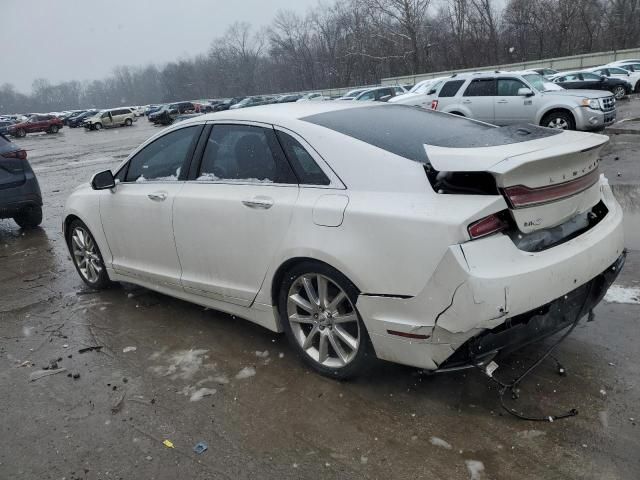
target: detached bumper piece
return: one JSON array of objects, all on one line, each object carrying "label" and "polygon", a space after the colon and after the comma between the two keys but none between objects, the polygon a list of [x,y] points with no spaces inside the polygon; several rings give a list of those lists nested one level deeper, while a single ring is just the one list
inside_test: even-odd
[{"label": "detached bumper piece", "polygon": [[626,250],[612,265],[599,275],[564,296],[536,309],[509,319],[501,325],[468,340],[445,362],[440,366],[441,370],[453,369],[472,364],[477,364],[499,353],[510,353],[530,344],[548,337],[570,326],[576,319],[582,307],[581,316],[585,315],[599,303],[622,269],[626,259]]}]

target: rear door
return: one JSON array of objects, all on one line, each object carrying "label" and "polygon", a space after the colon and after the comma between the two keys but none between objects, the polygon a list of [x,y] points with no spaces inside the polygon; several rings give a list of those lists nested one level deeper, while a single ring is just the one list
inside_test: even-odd
[{"label": "rear door", "polygon": [[494,98],[496,95],[496,80],[493,78],[479,78],[471,81],[463,94],[462,101],[463,106],[470,110],[472,114],[472,118],[489,123],[493,123],[495,118],[494,107]]},{"label": "rear door", "polygon": [[297,181],[283,153],[271,126],[254,124],[227,123],[214,125],[206,139],[202,161],[176,199],[174,206],[174,233],[182,271],[182,284],[186,291],[208,297],[248,307],[257,295],[269,265],[286,234],[299,191]]},{"label": "rear door", "polygon": [[529,96],[519,96],[518,91],[522,88],[530,88],[523,82],[516,78],[497,78],[497,94],[494,107],[495,117],[494,123],[497,125],[506,125],[520,123],[535,122],[535,114],[536,110],[534,104],[536,99],[535,95]]}]

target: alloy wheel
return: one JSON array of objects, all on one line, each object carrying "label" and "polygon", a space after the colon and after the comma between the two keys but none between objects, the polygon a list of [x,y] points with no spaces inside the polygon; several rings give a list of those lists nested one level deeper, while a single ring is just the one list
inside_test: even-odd
[{"label": "alloy wheel", "polygon": [[346,292],[337,284],[329,278],[320,274],[309,273],[300,276],[292,284],[287,295],[287,317],[294,337],[306,355],[316,362],[326,367],[335,368],[344,367],[355,358],[361,343],[361,331],[356,310]]},{"label": "alloy wheel", "polygon": [[565,130],[569,129],[569,127],[568,123],[565,119],[560,117],[556,117],[551,119],[547,126],[550,128],[561,129]]},{"label": "alloy wheel", "polygon": [[626,92],[624,88],[624,87],[619,86],[615,88],[613,92],[614,93],[614,97],[619,100],[619,99],[623,98]]},{"label": "alloy wheel", "polygon": [[104,269],[95,241],[89,232],[83,228],[78,226],[74,228],[71,237],[71,243],[74,260],[81,274],[87,282],[92,284],[98,282],[102,271]]}]

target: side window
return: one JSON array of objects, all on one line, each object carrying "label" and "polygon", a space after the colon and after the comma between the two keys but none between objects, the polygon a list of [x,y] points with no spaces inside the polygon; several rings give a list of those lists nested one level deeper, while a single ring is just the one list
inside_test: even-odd
[{"label": "side window", "polygon": [[525,84],[519,80],[515,79],[497,79],[497,96],[517,96],[519,88],[527,88]]},{"label": "side window", "polygon": [[150,180],[159,181],[177,181],[184,162],[194,143],[201,128],[200,126],[192,126],[173,131],[159,138],[147,146],[133,157],[130,161],[126,175],[126,182],[142,182]]},{"label": "side window", "polygon": [[104,112],[101,116],[101,118],[107,118],[109,116],[109,112]]},{"label": "side window", "polygon": [[288,183],[297,184],[295,177],[288,164],[273,130],[255,126],[243,125],[222,124],[213,126],[206,146],[197,180],[206,181],[212,181],[221,180],[243,182],[274,183]]},{"label": "side window", "polygon": [[362,95],[359,99],[360,100],[373,100],[375,97],[375,92],[371,91],[373,92],[368,92]]},{"label": "side window", "polygon": [[456,95],[462,85],[464,84],[464,80],[453,80],[445,83],[441,89],[438,97],[452,97]]},{"label": "side window", "polygon": [[496,83],[494,79],[476,79],[471,82],[467,88],[463,96],[467,97],[472,96],[495,96],[495,85]]},{"label": "side window", "polygon": [[592,73],[585,73],[581,74],[584,80],[592,81],[596,80],[600,80],[600,76]]},{"label": "side window", "polygon": [[330,180],[307,151],[295,138],[288,134],[281,131],[276,131],[277,136],[293,169],[301,184],[312,185],[330,185]]}]

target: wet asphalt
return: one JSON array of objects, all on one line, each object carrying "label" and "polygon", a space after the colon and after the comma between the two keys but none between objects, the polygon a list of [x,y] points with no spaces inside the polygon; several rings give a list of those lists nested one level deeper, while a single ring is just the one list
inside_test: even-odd
[{"label": "wet asphalt", "polygon": [[[0,221],[0,479],[296,479],[301,478],[374,479],[640,479],[640,355],[638,328],[640,305],[603,303],[596,308],[595,321],[582,323],[554,353],[568,373],[560,377],[555,361],[548,359],[521,384],[519,400],[506,399],[507,405],[525,413],[546,416],[577,408],[579,415],[552,423],[521,421],[502,411],[496,386],[476,371],[429,375],[410,368],[380,362],[365,376],[349,382],[337,382],[312,373],[299,362],[283,337],[234,317],[131,286],[119,286],[99,293],[88,290],[76,275],[61,234],[63,203],[73,188],[97,171],[115,166],[135,147],[158,130],[142,118],[132,127],[94,132],[65,128],[57,135],[33,135],[15,142],[25,146],[45,197],[43,228],[23,233],[10,219]],[[613,135],[601,163],[628,215],[628,263],[617,283],[627,287],[640,287],[640,135]],[[545,346],[535,345],[500,361],[496,376],[507,380],[523,369]],[[640,116],[640,100],[621,104],[622,114]],[[59,367],[50,375],[36,379],[39,370],[53,362]],[[200,455],[192,451],[197,442],[206,442],[209,448]],[[79,353],[88,346],[101,348]]]}]

